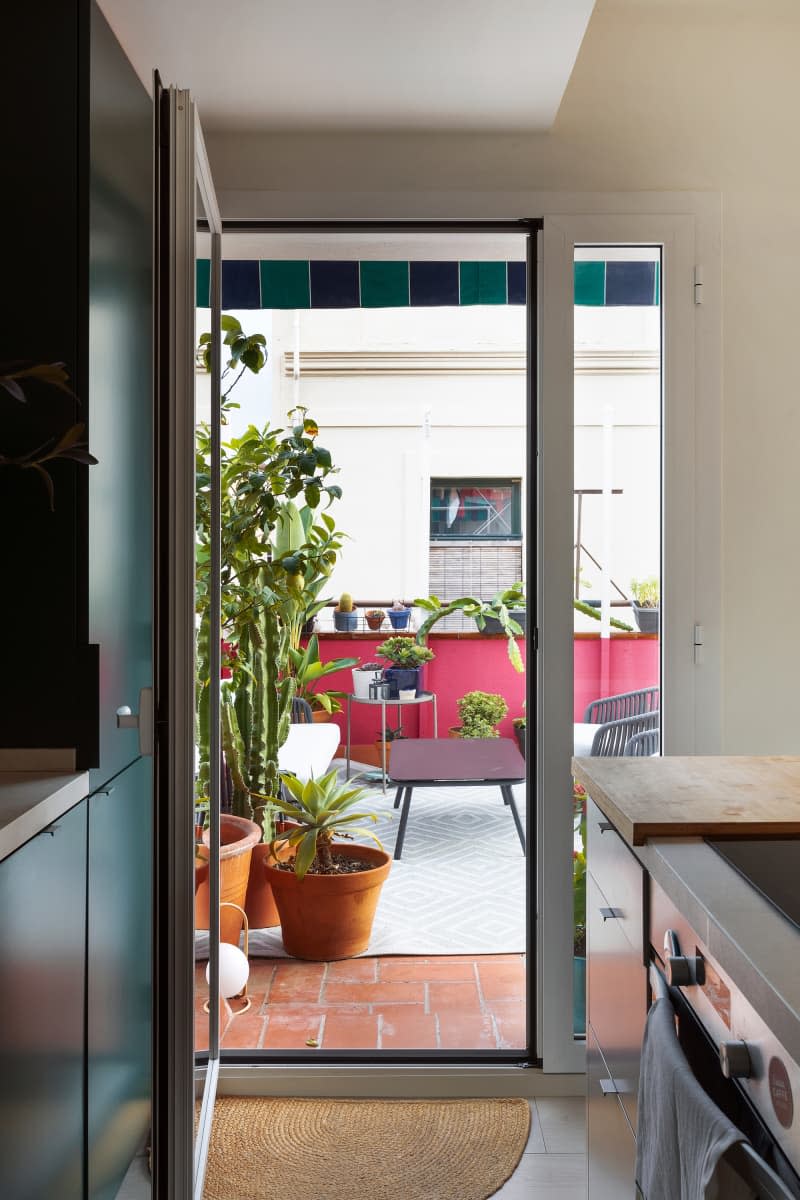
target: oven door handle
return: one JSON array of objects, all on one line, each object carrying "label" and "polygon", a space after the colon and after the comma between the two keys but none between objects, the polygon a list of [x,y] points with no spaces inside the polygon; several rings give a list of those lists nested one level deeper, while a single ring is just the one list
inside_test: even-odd
[{"label": "oven door handle", "polygon": [[730,1164],[756,1192],[760,1200],[794,1200],[795,1195],[772,1169],[756,1152],[749,1142],[744,1141],[735,1145],[735,1160]]}]

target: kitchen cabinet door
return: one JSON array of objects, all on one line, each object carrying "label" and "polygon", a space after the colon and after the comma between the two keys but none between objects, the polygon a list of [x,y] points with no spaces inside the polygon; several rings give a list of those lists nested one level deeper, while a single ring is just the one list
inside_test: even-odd
[{"label": "kitchen cabinet door", "polygon": [[84,1196],[84,1037],[87,801],[82,802],[0,864],[0,1196],[8,1200],[78,1200]]},{"label": "kitchen cabinet door", "polygon": [[88,1019],[88,1195],[91,1200],[113,1200],[133,1155],[141,1148],[150,1126],[152,1087],[151,1067],[152,997],[152,758],[141,758],[89,798],[89,846],[87,1011]]}]

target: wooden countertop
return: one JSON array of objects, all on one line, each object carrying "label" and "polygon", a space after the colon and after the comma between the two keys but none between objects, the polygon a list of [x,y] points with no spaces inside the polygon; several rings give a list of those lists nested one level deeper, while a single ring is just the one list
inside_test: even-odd
[{"label": "wooden countertop", "polygon": [[573,758],[573,774],[630,845],[640,845],[653,838],[723,835],[750,836],[800,836],[800,757],[666,756],[642,758]]}]

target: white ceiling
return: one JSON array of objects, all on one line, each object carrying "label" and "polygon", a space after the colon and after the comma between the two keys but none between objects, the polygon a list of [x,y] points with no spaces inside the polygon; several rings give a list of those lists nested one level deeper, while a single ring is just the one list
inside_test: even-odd
[{"label": "white ceiling", "polygon": [[159,68],[163,82],[192,90],[206,130],[338,130],[546,131],[552,126],[596,0],[244,0],[99,0],[101,7],[139,75],[149,88],[153,67]]}]

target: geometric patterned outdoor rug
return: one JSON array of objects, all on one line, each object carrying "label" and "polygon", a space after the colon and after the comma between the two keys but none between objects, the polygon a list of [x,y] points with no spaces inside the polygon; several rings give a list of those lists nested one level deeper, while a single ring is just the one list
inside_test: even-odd
[{"label": "geometric patterned outdoor rug", "polygon": [[[498,788],[414,789],[401,861],[394,863],[382,889],[367,955],[460,955],[525,952],[525,860],[509,807],[505,806]],[[375,792],[365,801],[367,809],[379,814],[379,824],[370,825],[389,853],[394,849],[400,811],[393,809],[394,791]],[[278,929],[251,931],[250,954],[258,956],[285,957]],[[525,789],[521,784],[513,789],[524,827]]]},{"label": "geometric patterned outdoor rug", "polygon": [[512,1175],[524,1151],[531,1123],[528,1101],[517,1099],[400,1101],[386,1100],[276,1099],[244,1097],[218,1097],[215,1108],[204,1193],[205,1200],[288,1200],[289,1196],[315,1200],[471,1200],[486,1200]]}]

